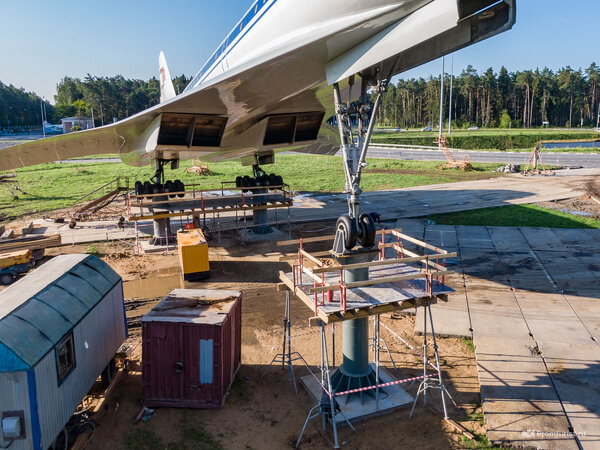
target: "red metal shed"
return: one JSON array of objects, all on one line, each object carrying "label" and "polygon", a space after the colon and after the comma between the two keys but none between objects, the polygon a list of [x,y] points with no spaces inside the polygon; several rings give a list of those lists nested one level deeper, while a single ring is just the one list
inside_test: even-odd
[{"label": "red metal shed", "polygon": [[221,408],[227,392],[241,363],[241,292],[226,290],[175,289],[171,293],[142,318],[143,362],[142,366],[143,400],[145,406],[161,407]]}]

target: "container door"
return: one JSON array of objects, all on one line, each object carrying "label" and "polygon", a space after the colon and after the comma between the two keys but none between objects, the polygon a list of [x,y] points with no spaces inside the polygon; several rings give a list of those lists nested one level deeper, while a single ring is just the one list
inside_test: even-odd
[{"label": "container door", "polygon": [[211,404],[221,404],[220,391],[221,381],[219,375],[220,357],[218,337],[213,335],[213,327],[189,327],[186,331],[186,344],[187,349],[186,353],[187,365],[188,369],[186,372],[186,387],[188,394],[190,400],[196,403],[200,406],[205,406]]},{"label": "container door", "polygon": [[184,327],[161,323],[152,323],[152,326],[145,328],[144,367],[145,372],[144,377],[147,381],[144,387],[145,398],[157,402],[164,402],[177,404],[185,399],[185,379],[186,367],[184,355],[185,351],[183,343]]}]

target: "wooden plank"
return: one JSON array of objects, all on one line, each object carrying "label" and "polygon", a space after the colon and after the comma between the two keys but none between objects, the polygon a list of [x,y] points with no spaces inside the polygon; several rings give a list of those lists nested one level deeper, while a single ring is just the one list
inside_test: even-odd
[{"label": "wooden plank", "polygon": [[322,262],[318,259],[309,253],[302,249],[300,251],[299,249],[299,253],[310,260],[318,266],[322,266]]},{"label": "wooden plank", "polygon": [[446,251],[438,247],[433,246],[425,242],[404,234],[398,231],[394,230],[390,230],[392,234],[393,235],[409,242],[411,242],[422,247],[424,247],[436,252],[441,251],[442,253],[446,253]]},{"label": "wooden plank", "polygon": [[[412,256],[422,256],[415,253],[413,252],[404,248],[400,248],[395,244],[392,246],[395,250],[400,251],[405,251],[403,252]],[[435,263],[429,258],[430,259],[428,263],[429,266],[434,268],[438,270],[445,270],[445,267],[439,264]],[[455,253],[451,253],[455,256],[457,256],[457,255],[456,251]],[[431,256],[436,256],[434,255],[428,255]]]},{"label": "wooden plank", "polygon": [[14,239],[0,242],[0,253],[4,253],[21,250],[33,250],[42,249],[59,246],[61,245],[61,238],[59,234],[50,236],[28,237]]},{"label": "wooden plank", "polygon": [[[306,238],[302,238],[302,242],[305,243],[318,242],[326,240],[334,240],[335,235],[330,235],[326,236],[322,236]],[[300,244],[301,239],[294,239],[292,240],[278,241],[277,246],[287,246],[296,244]],[[382,230],[377,230],[375,235],[382,235]],[[386,234],[392,230],[385,230]],[[396,230],[401,230],[400,228]]]},{"label": "wooden plank", "polygon": [[[333,240],[335,237],[335,235],[328,235],[326,236],[320,236],[307,238],[303,238],[302,241],[304,243],[318,242],[326,240]],[[287,246],[301,243],[301,239],[294,239],[292,240],[278,241],[276,246]]]},{"label": "wooden plank", "polygon": [[349,311],[342,313],[342,317],[340,317],[339,312],[326,314],[319,310],[319,316],[315,317],[309,318],[309,326],[320,325],[321,320],[326,324],[359,318],[368,317],[396,311],[410,309],[422,306],[426,301],[432,304],[436,303],[436,297],[430,298],[412,299],[401,302],[395,302],[379,305],[373,307],[357,309],[355,314]]},{"label": "wooden plank", "polygon": [[[401,258],[384,260],[361,263],[351,264],[340,266],[318,268],[311,271],[316,274],[320,273],[337,272],[341,269],[348,270],[362,268],[395,264],[403,264],[411,262],[423,261],[427,260],[425,255],[421,256],[418,255],[405,258]],[[456,257],[458,253],[447,253],[449,254],[431,255],[430,256],[436,259],[440,259]]]},{"label": "wooden plank", "polygon": [[[445,271],[434,271],[427,274],[426,272],[390,277],[380,278],[368,280],[345,283],[346,288],[362,287],[395,282],[414,279],[423,278],[429,275],[437,277],[454,273],[454,271]],[[319,293],[331,290],[339,289],[339,285],[333,285],[329,286],[315,287],[309,289],[309,293]]]},{"label": "wooden plank", "polygon": [[[287,255],[279,257],[279,262],[284,262],[296,260],[298,259],[298,254],[296,253],[292,255]],[[319,252],[313,252],[310,254],[314,257],[324,257],[328,256],[331,257],[331,252],[329,251],[321,251]]]}]

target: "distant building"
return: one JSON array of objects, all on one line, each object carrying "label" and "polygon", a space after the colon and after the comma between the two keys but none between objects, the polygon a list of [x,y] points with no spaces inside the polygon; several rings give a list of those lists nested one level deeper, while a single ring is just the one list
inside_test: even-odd
[{"label": "distant building", "polygon": [[78,125],[81,130],[85,130],[89,129],[94,128],[93,120],[92,117],[77,116],[71,117],[61,119],[64,134],[69,133],[74,126]]}]

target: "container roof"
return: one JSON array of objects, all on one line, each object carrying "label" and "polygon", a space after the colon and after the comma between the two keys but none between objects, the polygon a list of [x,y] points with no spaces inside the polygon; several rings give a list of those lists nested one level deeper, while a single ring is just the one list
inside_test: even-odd
[{"label": "container roof", "polygon": [[187,323],[221,325],[234,306],[236,301],[241,297],[240,291],[228,290],[188,289],[177,289],[174,290],[142,318],[142,322],[180,322]]},{"label": "container roof", "polygon": [[68,334],[77,323],[120,281],[120,277],[103,261],[92,255],[63,255],[54,258],[15,283],[0,293],[0,372],[26,370],[33,367]]}]

